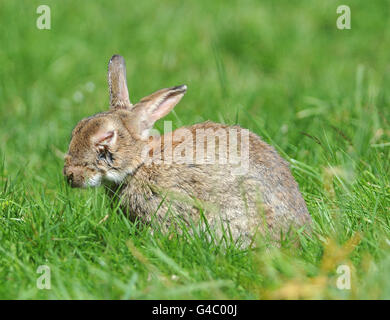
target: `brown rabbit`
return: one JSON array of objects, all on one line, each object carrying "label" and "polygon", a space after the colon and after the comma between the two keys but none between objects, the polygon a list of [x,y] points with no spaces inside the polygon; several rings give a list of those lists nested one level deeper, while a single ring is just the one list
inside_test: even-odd
[{"label": "brown rabbit", "polygon": [[108,80],[110,92],[110,110],[82,119],[73,131],[68,153],[65,157],[64,174],[72,187],[105,186],[111,196],[115,194],[120,198],[121,208],[133,218],[137,217],[148,224],[155,217],[162,227],[176,226],[171,222],[178,218],[186,223],[197,222],[203,213],[208,223],[220,236],[224,228],[234,240],[240,240],[247,246],[257,232],[271,235],[272,239],[279,240],[281,232],[285,233],[292,227],[310,230],[311,219],[302,196],[285,160],[280,157],[274,148],[262,141],[257,135],[237,126],[229,126],[208,121],[179,129],[162,136],[154,135],[152,129],[155,122],[169,113],[185,94],[187,87],[183,85],[160,90],[144,98],[134,105],[130,103],[126,80],[125,60],[119,55],[113,55],[108,66]]}]

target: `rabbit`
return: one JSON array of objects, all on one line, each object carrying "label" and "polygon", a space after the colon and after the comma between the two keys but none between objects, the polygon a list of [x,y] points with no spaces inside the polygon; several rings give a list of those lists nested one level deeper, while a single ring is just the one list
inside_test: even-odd
[{"label": "rabbit", "polygon": [[[95,187],[104,185],[110,197],[119,197],[121,209],[133,220],[137,219],[147,224],[156,220],[164,231],[177,226],[177,217],[186,224],[202,221],[201,216],[206,218],[208,226],[214,230],[218,236],[227,235],[244,246],[250,245],[257,234],[267,235],[276,243],[280,243],[281,236],[293,228],[300,229],[310,235],[312,220],[304,200],[285,160],[277,152],[274,148],[261,140],[259,136],[239,126],[230,126],[209,121],[178,129],[159,137],[153,128],[154,123],[169,113],[182,98],[188,89],[183,85],[162,89],[142,99],[134,105],[130,102],[127,86],[125,60],[119,55],[113,55],[108,64],[108,80],[110,96],[110,109],[81,120],[73,130],[68,152],[65,156],[65,162],[63,172],[69,184],[75,188]],[[232,143],[236,145],[240,155],[248,160],[241,173],[236,162],[232,163],[219,153],[217,148],[209,148],[211,152],[205,152],[212,141],[216,147],[226,146],[228,156],[233,153]],[[204,144],[195,143],[193,138],[199,132],[206,133]],[[207,139],[218,131],[217,139]],[[231,132],[236,133],[236,139],[230,138]],[[187,157],[183,157],[183,150],[188,151]],[[181,161],[175,161],[175,154]],[[206,157],[197,156],[206,153]]]}]

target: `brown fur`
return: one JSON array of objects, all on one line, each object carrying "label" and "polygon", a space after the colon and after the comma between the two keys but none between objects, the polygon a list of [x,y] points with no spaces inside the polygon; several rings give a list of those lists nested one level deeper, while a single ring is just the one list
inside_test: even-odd
[{"label": "brown fur", "polygon": [[[220,223],[229,229],[234,239],[242,239],[245,245],[249,244],[256,233],[269,234],[272,239],[278,240],[281,231],[286,232],[292,227],[306,226],[310,230],[311,219],[302,196],[285,160],[280,157],[273,147],[269,146],[253,133],[249,132],[249,170],[243,175],[233,175],[233,164],[214,164],[180,163],[145,163],[141,155],[143,148],[150,146],[150,154],[160,155],[164,161],[166,147],[172,143],[174,148],[180,145],[192,144],[193,159],[200,151],[191,139],[187,141],[185,134],[181,140],[172,140],[171,136],[155,137],[145,137],[145,132],[152,127],[156,120],[166,115],[184,95],[186,87],[180,86],[161,90],[143,99],[135,105],[131,105],[128,96],[125,75],[124,60],[119,56],[114,56],[110,61],[109,79],[111,98],[111,110],[82,120],[73,131],[68,153],[65,159],[64,173],[73,187],[81,187],[100,184],[100,180],[105,185],[109,195],[116,194],[120,199],[122,209],[133,218],[137,217],[148,224],[155,217],[163,229],[169,228],[174,221],[166,212],[171,212],[185,223],[198,222],[202,210],[211,228],[215,228],[217,234],[221,235]],[[200,129],[208,129],[213,131],[237,129],[239,140],[242,134],[249,131],[238,126],[233,127],[208,121],[184,128],[177,129],[173,134],[181,132],[194,135]],[[218,146],[226,142],[228,146],[230,141],[223,137],[216,140],[215,156],[218,161]],[[115,76],[110,75],[114,71]]]}]

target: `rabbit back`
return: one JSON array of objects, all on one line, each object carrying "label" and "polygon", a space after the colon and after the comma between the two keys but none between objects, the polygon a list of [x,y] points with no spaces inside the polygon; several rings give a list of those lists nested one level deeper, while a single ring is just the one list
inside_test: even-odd
[{"label": "rabbit back", "polygon": [[[188,127],[188,132],[194,133],[199,129],[228,130],[235,129],[239,135],[245,130],[249,137],[249,162],[247,173],[240,175],[232,174],[233,166],[228,163],[223,164],[171,163],[150,164],[141,167],[136,174],[128,177],[126,182],[117,190],[122,202],[122,207],[133,218],[137,217],[146,222],[150,222],[153,216],[157,217],[162,226],[170,227],[170,221],[166,212],[172,212],[185,221],[193,220],[198,221],[202,210],[210,225],[214,226],[219,233],[221,223],[229,229],[234,239],[242,238],[248,244],[256,233],[268,234],[277,241],[281,231],[286,232],[293,226],[298,228],[304,225],[310,226],[311,220],[304,200],[285,160],[278,154],[274,148],[264,142],[255,134],[237,126],[231,126],[210,122],[205,122]],[[194,148],[194,157],[198,150]]]}]

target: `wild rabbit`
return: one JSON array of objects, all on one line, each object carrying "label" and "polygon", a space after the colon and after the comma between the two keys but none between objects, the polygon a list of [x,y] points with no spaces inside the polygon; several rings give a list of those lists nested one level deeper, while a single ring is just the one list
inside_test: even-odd
[{"label": "wild rabbit", "polygon": [[223,228],[234,239],[248,246],[257,232],[271,235],[271,239],[279,241],[281,233],[286,233],[290,228],[310,230],[311,219],[302,196],[285,160],[280,157],[274,148],[265,143],[256,135],[238,126],[229,126],[208,121],[175,130],[160,137],[152,129],[155,122],[168,114],[181,99],[187,90],[185,85],[162,89],[144,98],[134,105],[130,103],[127,87],[125,61],[120,55],[113,55],[108,64],[108,80],[110,92],[110,110],[81,120],[73,130],[68,152],[65,157],[64,174],[72,187],[83,187],[104,185],[111,196],[115,194],[119,197],[122,210],[132,217],[148,223],[155,217],[164,228],[172,226],[171,212],[186,223],[199,221],[201,214],[206,217],[208,225],[221,235]]}]

